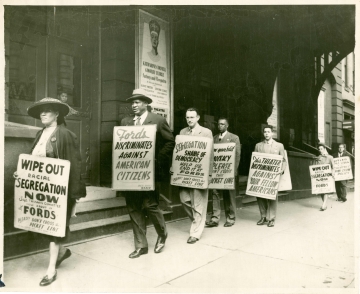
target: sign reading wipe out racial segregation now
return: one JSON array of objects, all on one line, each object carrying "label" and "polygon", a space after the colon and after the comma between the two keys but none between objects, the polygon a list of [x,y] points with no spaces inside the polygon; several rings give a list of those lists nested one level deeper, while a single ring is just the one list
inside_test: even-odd
[{"label": "sign reading wipe out racial segregation now", "polygon": [[350,159],[347,155],[346,157],[341,157],[335,158],[333,159],[334,167],[334,175],[335,181],[349,180],[354,178],[353,177]]},{"label": "sign reading wipe out racial segregation now", "polygon": [[36,156],[25,154],[20,154],[17,167],[17,177],[15,181],[14,204],[14,227],[25,230],[58,237],[64,237],[66,228],[67,203],[68,191],[68,184],[70,169],[70,162],[66,160]]},{"label": "sign reading wipe out racial segregation now", "polygon": [[234,182],[235,170],[234,166],[235,164],[235,149],[236,143],[215,143],[214,146],[214,159],[212,176],[211,181],[209,185],[209,189],[224,189],[231,190],[235,189],[235,180]]},{"label": "sign reading wipe out racial segregation now", "polygon": [[335,185],[334,180],[332,176],[332,172],[331,167],[329,164],[322,164],[318,165],[313,165],[309,166],[311,180],[312,194],[320,194],[333,193],[335,189]]},{"label": "sign reading wipe out racial segregation now", "polygon": [[200,137],[183,135],[177,135],[175,141],[175,148],[173,152],[172,167],[173,174],[171,177],[171,185],[200,189],[207,189],[209,184],[208,180],[210,164],[212,153],[213,144],[213,139],[204,137]]},{"label": "sign reading wipe out racial segregation now", "polygon": [[250,167],[247,185],[246,194],[249,195],[268,199],[275,200],[277,195],[280,176],[281,169],[283,160],[283,156],[272,154],[253,152],[252,154]]},{"label": "sign reading wipe out racial segregation now", "polygon": [[135,126],[124,126],[114,127],[113,138],[112,163],[112,189],[120,191],[134,191],[155,190],[155,179],[154,170],[156,130],[156,125],[137,125]]}]

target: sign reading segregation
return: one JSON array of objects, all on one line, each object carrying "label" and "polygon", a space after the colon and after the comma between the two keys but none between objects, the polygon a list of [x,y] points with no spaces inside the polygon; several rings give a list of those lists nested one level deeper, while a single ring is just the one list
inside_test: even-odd
[{"label": "sign reading segregation", "polygon": [[322,164],[318,165],[313,165],[309,166],[311,180],[312,194],[320,194],[333,193],[335,189],[334,190],[335,184],[332,176],[332,172],[331,167],[329,164]]},{"label": "sign reading segregation", "polygon": [[132,191],[155,190],[154,160],[155,156],[156,125],[138,125],[136,126],[124,126],[114,127],[113,138],[113,149],[112,172],[112,189],[120,191]]},{"label": "sign reading segregation", "polygon": [[207,189],[209,184],[208,180],[209,176],[209,171],[212,153],[213,144],[213,139],[204,137],[200,137],[183,135],[178,135],[175,139],[175,148],[173,152],[172,167],[173,174],[171,177],[171,184],[177,186],[181,186],[190,188]]},{"label": "sign reading segregation", "polygon": [[235,183],[234,179],[235,171],[235,143],[215,143],[214,146],[214,159],[212,176],[211,181],[209,185],[209,189],[224,189],[231,190],[235,189]]},{"label": "sign reading segregation", "polygon": [[353,177],[350,159],[347,155],[346,157],[341,157],[335,158],[333,159],[334,165],[334,173],[335,181],[349,180],[354,178]]},{"label": "sign reading segregation", "polygon": [[64,237],[66,228],[67,201],[68,193],[68,184],[70,169],[70,162],[66,160],[36,156],[25,154],[20,154],[17,167],[17,177],[15,181],[14,204],[14,227],[21,229],[58,237]]},{"label": "sign reading segregation", "polygon": [[246,194],[252,196],[274,200],[276,199],[278,188],[283,158],[281,155],[253,152],[252,154],[250,167],[247,185]]}]

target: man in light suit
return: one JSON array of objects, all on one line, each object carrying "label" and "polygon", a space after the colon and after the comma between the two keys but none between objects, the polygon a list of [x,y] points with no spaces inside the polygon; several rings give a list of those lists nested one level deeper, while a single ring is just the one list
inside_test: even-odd
[{"label": "man in light suit", "polygon": [[218,123],[218,128],[220,133],[214,136],[214,143],[235,143],[235,163],[234,167],[235,171],[235,190],[212,190],[213,200],[213,209],[210,221],[206,222],[206,227],[217,227],[220,219],[221,208],[220,203],[220,193],[222,193],[226,220],[224,227],[229,227],[234,225],[236,217],[236,191],[237,181],[238,167],[239,165],[241,152],[240,147],[240,141],[238,136],[227,131],[229,125],[227,118],[219,118]]},{"label": "man in light suit", "polygon": [[[192,224],[190,230],[190,236],[187,241],[187,243],[192,244],[196,243],[200,238],[205,226],[208,198],[208,189],[198,189],[182,187],[179,189],[180,195],[180,199],[184,209],[187,214],[192,221]],[[199,111],[195,108],[189,108],[186,112],[186,119],[188,126],[180,131],[180,135],[188,135],[193,136],[213,138],[211,130],[206,128],[199,125],[198,122],[200,118]],[[211,176],[213,163],[213,157],[211,153],[211,156],[209,177]]]},{"label": "man in light suit", "polygon": [[159,182],[169,180],[168,172],[172,156],[172,152],[175,145],[174,137],[170,128],[165,118],[153,113],[148,112],[147,107],[152,101],[152,100],[143,89],[134,89],[132,96],[126,100],[132,103],[132,108],[134,116],[124,118],[121,122],[121,126],[138,125],[148,125],[157,124],[155,151],[155,173],[156,191],[124,191],[127,206],[133,228],[135,248],[135,251],[130,254],[128,258],[135,258],[148,253],[148,245],[146,237],[146,225],[145,212],[153,223],[158,236],[154,251],[155,253],[159,253],[163,250],[167,236],[167,231],[163,215],[158,207],[159,203],[159,193],[158,188]]},{"label": "man in light suit", "polygon": [[[283,144],[279,143],[272,139],[273,135],[273,127],[268,125],[263,127],[263,133],[265,140],[261,142],[256,144],[254,152],[273,154],[280,155],[283,157],[282,167],[279,174],[283,174],[286,168],[286,164],[284,148]],[[268,227],[274,227],[276,215],[278,198],[277,195],[275,200],[265,199],[266,198],[257,197],[258,204],[261,215],[261,219],[257,223],[257,225],[264,225],[268,220]]]},{"label": "man in light suit", "polygon": [[[346,202],[347,200],[346,195],[347,197],[347,189],[346,191],[347,184],[347,180],[343,180],[341,181],[335,181],[335,185],[337,197],[338,197],[337,201],[342,202]],[[338,148],[338,153],[336,153],[332,156],[335,158],[344,157],[350,157],[346,154],[345,145],[346,144],[340,144]],[[351,164],[351,160],[350,158],[350,162]]]}]

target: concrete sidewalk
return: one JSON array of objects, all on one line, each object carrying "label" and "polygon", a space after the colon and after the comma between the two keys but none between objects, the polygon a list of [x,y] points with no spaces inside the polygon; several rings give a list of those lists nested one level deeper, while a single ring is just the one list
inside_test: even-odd
[{"label": "concrete sidewalk", "polygon": [[355,291],[354,223],[354,193],[350,192],[346,203],[335,202],[335,196],[329,199],[328,208],[324,213],[319,211],[321,201],[319,197],[283,202],[279,202],[277,220],[273,228],[255,225],[259,218],[258,205],[249,206],[238,210],[236,225],[228,228],[223,227],[224,217],[217,228],[206,228],[200,241],[193,245],[186,243],[191,222],[187,219],[167,224],[169,235],[164,251],[160,254],[155,254],[153,250],[157,235],[153,227],[148,229],[149,253],[137,259],[129,259],[128,255],[133,251],[133,235],[131,231],[69,247],[74,254],[59,267],[57,280],[48,287],[37,286],[46,270],[48,259],[48,253],[42,253],[5,262],[3,280],[6,285],[5,291],[72,292],[84,291],[92,292],[249,292],[257,289],[260,293],[269,292],[287,292],[294,288],[299,292],[307,288],[316,288],[313,294],[322,289],[333,288],[332,293],[336,293],[345,288]]}]

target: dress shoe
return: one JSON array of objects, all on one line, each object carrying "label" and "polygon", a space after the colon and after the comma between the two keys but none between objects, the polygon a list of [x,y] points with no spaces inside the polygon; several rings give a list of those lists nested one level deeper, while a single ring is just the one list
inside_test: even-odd
[{"label": "dress shoe", "polygon": [[206,227],[217,227],[218,225],[218,223],[211,220],[209,221],[208,221],[204,224],[206,224]]},{"label": "dress shoe", "polygon": [[41,281],[39,285],[41,286],[45,286],[49,285],[56,280],[57,275],[57,271],[55,271],[55,273],[53,277],[49,279],[48,276],[49,275],[44,276]]},{"label": "dress shoe", "polygon": [[224,227],[230,227],[234,225],[234,223],[228,222],[227,221],[224,225]]},{"label": "dress shoe", "polygon": [[197,243],[195,242],[199,240],[198,239],[194,237],[192,237],[190,236],[187,241],[187,243],[192,244]]},{"label": "dress shoe", "polygon": [[148,253],[148,249],[147,247],[145,248],[139,248],[137,249],[129,255],[129,258],[136,258],[140,257],[140,256]]},{"label": "dress shoe", "polygon": [[267,226],[270,227],[274,227],[275,220],[271,220],[269,221]]},{"label": "dress shoe", "polygon": [[56,261],[56,268],[59,267],[62,262],[66,259],[70,257],[72,253],[70,253],[72,252],[68,249],[67,248],[64,254],[61,258]]},{"label": "dress shoe", "polygon": [[160,253],[163,249],[165,245],[165,241],[166,241],[168,235],[167,234],[163,237],[158,236],[158,237],[154,250],[155,253]]},{"label": "dress shoe", "polygon": [[328,207],[322,208],[321,206],[320,211],[325,211],[327,208]]},{"label": "dress shoe", "polygon": [[339,200],[341,203],[343,203],[347,201],[347,199],[343,199]]},{"label": "dress shoe", "polygon": [[257,223],[257,225],[264,225],[267,221],[265,217],[262,217]]}]

